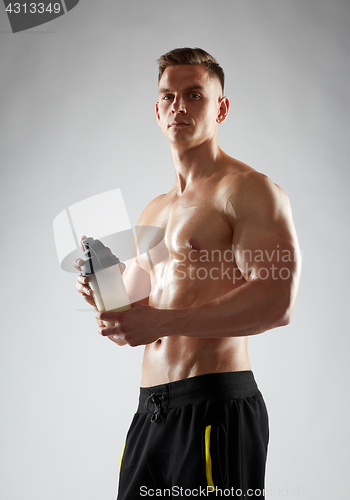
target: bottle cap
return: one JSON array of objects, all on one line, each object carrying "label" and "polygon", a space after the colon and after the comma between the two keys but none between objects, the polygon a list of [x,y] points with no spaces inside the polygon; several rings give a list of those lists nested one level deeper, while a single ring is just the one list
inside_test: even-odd
[{"label": "bottle cap", "polygon": [[82,244],[85,250],[83,257],[82,256],[83,263],[80,267],[82,276],[86,276],[94,273],[103,269],[106,269],[110,267],[120,263],[120,260],[111,252],[110,248],[106,247],[100,240],[95,240],[92,238],[87,238],[82,241]]}]

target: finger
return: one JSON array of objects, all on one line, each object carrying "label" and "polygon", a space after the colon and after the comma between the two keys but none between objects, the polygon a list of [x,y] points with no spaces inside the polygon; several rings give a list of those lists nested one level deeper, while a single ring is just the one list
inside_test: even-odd
[{"label": "finger", "polygon": [[86,294],[82,294],[83,299],[88,303],[88,304],[96,309],[96,305],[94,300],[93,297],[87,296]]},{"label": "finger", "polygon": [[88,237],[85,235],[83,235],[80,239],[80,243],[82,251],[85,252],[84,245],[83,247],[82,241]]},{"label": "finger", "polygon": [[73,262],[73,266],[79,271],[81,270],[80,267],[82,264],[83,263],[82,259],[79,258],[74,261]]},{"label": "finger", "polygon": [[113,335],[108,336],[109,339],[118,345],[121,346],[127,345],[127,343],[124,339],[119,336],[115,334]]},{"label": "finger", "polygon": [[77,281],[83,285],[85,285],[86,288],[91,291],[91,287],[90,286],[88,277],[83,276],[79,275],[77,279]]},{"label": "finger", "polygon": [[107,326],[103,324],[102,324],[98,330],[98,331],[102,336],[107,337],[113,335],[119,336],[117,335],[120,334],[120,325],[118,324],[113,325],[115,326]]},{"label": "finger", "polygon": [[79,292],[82,292],[84,288],[89,289],[89,285],[83,281],[82,281],[78,278],[76,283],[76,287]]},{"label": "finger", "polygon": [[96,319],[106,321],[111,321],[115,323],[119,321],[123,321],[125,318],[125,311],[119,312],[99,311],[95,314]]},{"label": "finger", "polygon": [[76,288],[79,293],[87,295],[90,297],[94,296],[93,295],[93,292],[91,288],[87,285],[83,286],[85,285],[83,284],[78,280],[76,284]]}]

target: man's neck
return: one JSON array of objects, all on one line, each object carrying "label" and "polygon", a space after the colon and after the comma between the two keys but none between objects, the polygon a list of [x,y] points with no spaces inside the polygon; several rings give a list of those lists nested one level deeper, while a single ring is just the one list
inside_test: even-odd
[{"label": "man's neck", "polygon": [[176,177],[176,186],[179,194],[183,193],[183,192],[187,186],[203,178],[208,177],[216,170],[219,161],[224,154],[216,142],[208,142],[195,147],[186,149],[174,146],[171,147],[172,156]]}]

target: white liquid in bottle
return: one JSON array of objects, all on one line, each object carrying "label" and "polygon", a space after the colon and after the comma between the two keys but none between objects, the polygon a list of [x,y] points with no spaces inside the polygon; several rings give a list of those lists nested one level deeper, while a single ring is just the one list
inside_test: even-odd
[{"label": "white liquid in bottle", "polygon": [[[109,248],[105,247],[99,240],[95,240],[88,238],[82,242],[86,250],[84,254],[84,263],[81,268],[86,271],[82,274],[88,277],[90,286],[93,292],[93,296],[98,310],[101,311],[120,312],[131,308],[130,301],[120,272],[119,261],[112,253]],[[102,321],[107,326],[114,326],[114,322]]]}]

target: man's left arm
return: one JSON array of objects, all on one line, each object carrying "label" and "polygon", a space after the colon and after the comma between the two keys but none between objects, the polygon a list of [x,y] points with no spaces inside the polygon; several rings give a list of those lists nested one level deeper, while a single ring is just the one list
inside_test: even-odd
[{"label": "man's left arm", "polygon": [[287,196],[282,189],[265,176],[256,172],[249,174],[249,179],[243,187],[241,201],[236,209],[228,198],[226,215],[233,228],[233,246],[236,264],[246,281],[244,284],[208,303],[187,312],[182,319],[181,312],[174,311],[175,322],[166,328],[173,326],[174,333],[182,330],[186,336],[213,337],[240,336],[255,335],[276,327],[287,325],[291,319],[298,291],[301,268],[301,259],[298,241],[292,218],[291,207]]}]

